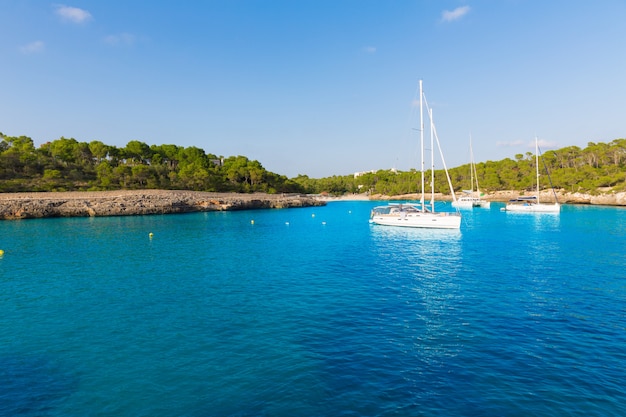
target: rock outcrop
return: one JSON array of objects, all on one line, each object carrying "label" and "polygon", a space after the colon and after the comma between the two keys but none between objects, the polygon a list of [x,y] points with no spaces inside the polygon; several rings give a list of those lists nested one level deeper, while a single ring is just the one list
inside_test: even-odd
[{"label": "rock outcrop", "polygon": [[[598,205],[621,206],[626,206],[626,192],[592,194],[580,193],[572,193],[557,189],[554,193],[550,190],[544,190],[540,192],[539,198],[542,203],[554,203],[554,195],[556,193],[559,202],[563,204],[583,204]],[[534,193],[528,192],[524,194],[512,191],[501,191],[487,194],[483,198],[492,201],[507,201],[510,199],[516,198],[521,195],[534,195]]]},{"label": "rock outcrop", "polygon": [[120,191],[86,192],[53,192],[0,194],[0,220],[54,217],[86,217],[181,213],[276,208],[287,208],[321,206],[327,203],[311,197],[298,195],[217,193],[168,190],[124,190]]},{"label": "rock outcrop", "polygon": [[[556,193],[559,203],[566,204],[583,204],[596,205],[619,206],[626,206],[626,192],[620,192],[614,193],[606,192],[598,194],[571,193],[558,190]],[[505,202],[523,195],[535,195],[531,192],[521,193],[518,191],[498,191],[486,193],[481,197],[488,201]],[[407,194],[405,195],[394,196],[374,195],[370,196],[370,200],[419,200],[420,194]],[[542,190],[539,197],[542,203],[554,203],[554,193],[550,190]],[[444,195],[436,192],[435,197],[436,201],[452,201],[451,195]],[[430,194],[426,197],[430,200]]]}]

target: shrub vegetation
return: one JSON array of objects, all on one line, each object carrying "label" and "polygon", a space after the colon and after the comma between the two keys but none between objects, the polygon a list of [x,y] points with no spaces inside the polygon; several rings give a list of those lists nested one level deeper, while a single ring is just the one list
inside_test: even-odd
[{"label": "shrub vegetation", "polygon": [[[96,140],[88,143],[62,137],[36,148],[31,138],[25,136],[11,137],[0,134],[0,192],[55,191],[87,191],[129,189],[180,189],[197,191],[232,192],[302,193],[339,195],[357,193],[398,195],[418,192],[422,174],[416,170],[404,171],[381,170],[360,175],[355,174],[314,179],[302,174],[292,179],[267,171],[259,162],[243,156],[219,157],[196,147],[183,147],[175,145],[150,145],[134,139],[121,149]],[[542,187],[550,186],[569,192],[597,193],[609,190],[615,192],[626,190],[626,139],[616,139],[608,143],[590,143],[583,149],[573,146],[541,154],[539,172],[550,174],[542,177]],[[529,152],[498,161],[476,163],[476,171],[481,191],[532,190],[535,185],[535,155]],[[471,188],[470,164],[466,164],[449,170],[456,192]],[[449,194],[447,182],[443,170],[435,170],[435,192]],[[430,181],[430,172],[425,172],[426,182]]]}]

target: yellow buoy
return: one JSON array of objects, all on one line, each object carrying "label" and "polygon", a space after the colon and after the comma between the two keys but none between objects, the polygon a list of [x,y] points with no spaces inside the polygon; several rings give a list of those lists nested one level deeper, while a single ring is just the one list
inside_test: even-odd
[{"label": "yellow buoy", "polygon": [[254,225],[255,221],[254,223],[254,220],[251,220],[251,224]]},{"label": "yellow buoy", "polygon": [[153,233],[151,231],[149,234],[150,239],[151,238],[153,237]]},{"label": "yellow buoy", "polygon": [[0,256],[3,256],[4,254],[4,250],[0,250]]}]

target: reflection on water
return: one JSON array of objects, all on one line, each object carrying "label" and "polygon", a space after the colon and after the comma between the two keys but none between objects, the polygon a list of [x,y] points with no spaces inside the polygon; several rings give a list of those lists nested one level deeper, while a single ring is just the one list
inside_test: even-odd
[{"label": "reflection on water", "polygon": [[505,223],[513,228],[523,224],[524,225],[531,226],[537,231],[554,229],[559,227],[561,215],[558,213],[534,213],[512,212],[507,211]]},{"label": "reflection on water", "polygon": [[388,242],[390,240],[398,242],[406,242],[407,240],[415,242],[418,241],[425,242],[423,241],[450,243],[455,242],[457,244],[461,237],[461,231],[456,229],[442,229],[420,228],[400,227],[371,225],[371,235],[377,239],[383,239]]},{"label": "reflection on water", "polygon": [[377,255],[385,259],[389,268],[403,272],[404,279],[397,280],[407,297],[405,309],[412,315],[405,324],[411,342],[406,347],[418,361],[415,369],[407,369],[415,389],[422,391],[422,395],[428,396],[439,388],[426,388],[425,380],[442,382],[448,380],[445,375],[449,358],[457,356],[459,348],[457,333],[459,322],[455,317],[456,307],[464,298],[461,289],[462,278],[461,269],[461,232],[457,230],[431,229],[371,226],[371,234],[374,242],[379,251]]},{"label": "reflection on water", "polygon": [[454,267],[459,261],[461,246],[461,232],[457,230],[410,228],[372,225],[370,229],[373,242],[378,249],[378,255],[384,257],[394,257],[409,265],[413,265],[417,271],[435,273],[445,266]]}]

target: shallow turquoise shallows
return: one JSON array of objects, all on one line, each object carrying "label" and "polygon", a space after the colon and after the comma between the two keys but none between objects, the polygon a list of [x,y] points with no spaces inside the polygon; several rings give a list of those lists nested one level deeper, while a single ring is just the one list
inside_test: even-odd
[{"label": "shallow turquoise shallows", "polygon": [[325,207],[158,216],[0,221],[0,383],[0,416],[81,416],[150,417],[269,416],[626,416],[626,209],[606,207],[564,206],[560,215],[504,213],[500,205],[464,212],[460,231],[405,229],[368,224],[370,202],[331,202]]}]

